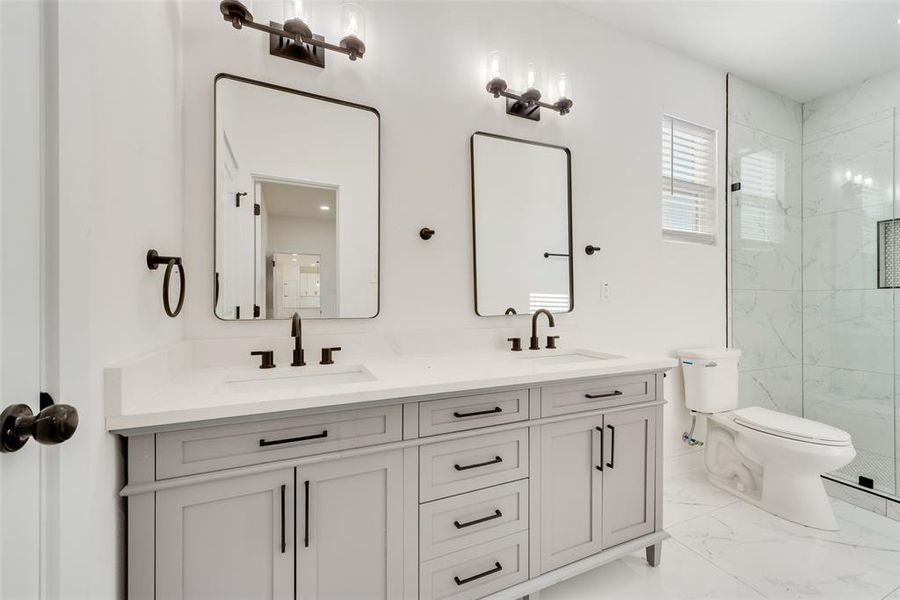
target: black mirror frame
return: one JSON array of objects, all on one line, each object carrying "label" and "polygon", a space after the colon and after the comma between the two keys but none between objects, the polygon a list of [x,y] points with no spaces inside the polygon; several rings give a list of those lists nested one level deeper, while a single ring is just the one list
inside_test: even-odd
[{"label": "black mirror frame", "polygon": [[377,232],[377,251],[378,279],[376,285],[376,311],[373,315],[364,317],[339,317],[318,319],[314,320],[351,320],[374,319],[379,316],[381,307],[381,275],[382,271],[381,248],[381,136],[381,116],[379,111],[373,107],[320,95],[226,73],[220,73],[215,76],[213,84],[213,150],[212,180],[213,186],[213,250],[212,257],[213,267],[212,271],[213,279],[213,314],[220,321],[231,323],[240,323],[258,321],[285,320],[289,319],[224,319],[218,315],[216,309],[218,298],[219,285],[216,261],[217,250],[216,227],[216,171],[218,162],[216,136],[217,129],[216,106],[218,91],[217,85],[221,78],[253,85],[353,108],[369,111],[375,115],[377,122],[378,175],[377,192],[377,213],[378,217]]},{"label": "black mirror frame", "polygon": [[476,131],[470,137],[470,165],[472,221],[473,273],[475,314],[480,317],[506,316],[507,315],[480,314],[478,306],[477,251],[476,213],[474,146],[475,136],[481,136],[555,149],[563,151],[566,156],[567,193],[568,243],[569,289],[569,308],[565,311],[554,312],[554,314],[564,314],[573,312],[575,304],[574,287],[573,219],[572,198],[572,183],[571,150],[567,147],[480,131]]}]

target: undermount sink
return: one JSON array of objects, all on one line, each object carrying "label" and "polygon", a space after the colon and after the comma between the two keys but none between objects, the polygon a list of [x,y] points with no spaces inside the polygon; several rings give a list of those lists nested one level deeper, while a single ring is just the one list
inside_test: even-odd
[{"label": "undermount sink", "polygon": [[319,370],[279,375],[273,374],[266,374],[257,378],[227,381],[225,385],[228,391],[237,393],[246,392],[262,392],[315,387],[324,387],[343,384],[372,381],[377,378],[362,366],[347,366],[336,372],[331,368]]},{"label": "undermount sink", "polygon": [[622,358],[621,356],[606,354],[598,352],[578,351],[573,351],[550,355],[534,356],[536,357],[523,356],[523,359],[542,365],[556,365],[579,364]]}]

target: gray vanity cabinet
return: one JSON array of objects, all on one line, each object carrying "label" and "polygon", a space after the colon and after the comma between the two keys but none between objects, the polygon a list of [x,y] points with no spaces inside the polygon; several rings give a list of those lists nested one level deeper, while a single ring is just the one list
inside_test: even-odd
[{"label": "gray vanity cabinet", "polygon": [[543,425],[541,429],[541,555],[540,560],[541,572],[546,572],[595,554],[599,551],[653,532],[656,526],[656,437],[657,407],[646,407],[611,412],[604,415],[587,418],[581,417]]},{"label": "gray vanity cabinet", "polygon": [[266,418],[233,419],[222,423],[135,434],[128,439],[128,597],[139,600],[479,600],[516,600],[567,578],[645,548],[650,565],[659,563],[663,532],[661,498],[662,371],[544,382],[540,386],[475,390],[468,394],[445,394]]},{"label": "gray vanity cabinet", "polygon": [[294,598],[294,468],[273,471],[157,491],[156,503],[156,598],[168,600],[244,600],[248,598],[286,600]]},{"label": "gray vanity cabinet", "polygon": [[403,596],[403,453],[401,449],[355,457],[328,461],[297,468],[297,555],[298,597],[309,600],[331,598],[397,599]]},{"label": "gray vanity cabinet", "polygon": [[602,549],[602,531],[601,502],[603,481],[599,470],[600,432],[603,426],[603,416],[579,418],[543,425],[540,429],[541,495],[540,503],[541,545],[540,569],[543,573],[597,553]]},{"label": "gray vanity cabinet", "polygon": [[602,544],[604,549],[655,531],[656,438],[657,407],[648,407],[610,413],[604,416],[604,456],[602,502]]}]

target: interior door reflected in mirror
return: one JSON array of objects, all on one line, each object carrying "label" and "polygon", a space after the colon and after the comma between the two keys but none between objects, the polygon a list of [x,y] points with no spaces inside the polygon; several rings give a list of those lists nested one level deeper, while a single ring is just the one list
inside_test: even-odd
[{"label": "interior door reflected in mirror", "polygon": [[215,179],[215,315],[223,320],[290,319],[296,311],[303,318],[374,318],[379,307],[379,115],[374,109],[222,74],[216,78]]},{"label": "interior door reflected in mirror", "polygon": [[478,132],[471,137],[475,276],[475,307],[477,315],[529,314],[544,308],[556,314],[573,310],[573,283],[571,217],[571,157],[567,148]]}]

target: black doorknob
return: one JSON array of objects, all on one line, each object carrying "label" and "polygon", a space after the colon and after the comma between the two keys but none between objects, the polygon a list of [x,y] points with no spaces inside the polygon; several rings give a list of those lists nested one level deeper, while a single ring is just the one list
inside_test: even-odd
[{"label": "black doorknob", "polygon": [[53,445],[66,441],[74,434],[79,422],[77,410],[73,406],[62,404],[54,404],[45,408],[35,416],[29,406],[24,404],[15,404],[9,406],[0,413],[0,452],[14,452],[22,448],[31,436],[40,444]]}]

